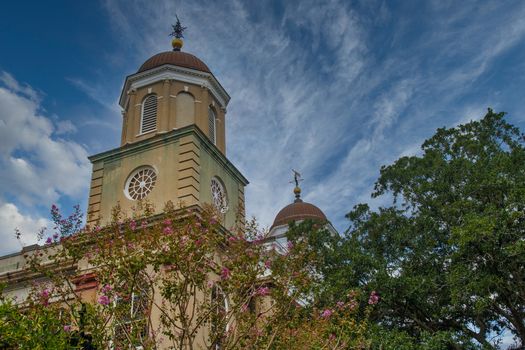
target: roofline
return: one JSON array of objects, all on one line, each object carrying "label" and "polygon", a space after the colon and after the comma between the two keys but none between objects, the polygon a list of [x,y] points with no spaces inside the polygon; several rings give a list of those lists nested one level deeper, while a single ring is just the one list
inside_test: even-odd
[{"label": "roofline", "polygon": [[31,245],[21,247],[23,248],[19,251],[15,252],[0,256],[0,260],[18,256],[31,251],[36,250],[43,247],[43,246],[37,244],[33,244]]},{"label": "roofline", "polygon": [[[326,229],[333,234],[338,234],[337,230],[335,228],[329,220],[325,220],[309,218],[303,218],[305,219],[295,220],[293,221],[297,224],[299,224],[307,220],[311,220],[314,222],[322,222]],[[276,236],[272,234],[276,230],[280,228],[288,228],[291,222],[291,221],[285,224],[273,225],[269,228],[269,232],[267,238],[268,240],[283,237],[287,235],[285,233],[277,236]]]},{"label": "roofline", "polygon": [[174,142],[186,135],[193,134],[197,136],[201,143],[208,152],[225,167],[226,170],[246,186],[249,182],[239,170],[229,161],[225,155],[221,153],[218,149],[196,125],[192,124],[182,128],[172,130],[164,133],[160,133],[152,137],[136,142],[127,144],[123,146],[87,157],[93,163],[102,160],[110,160],[110,159],[137,153],[141,151],[145,148],[152,148]]},{"label": "roofline", "polygon": [[[222,105],[225,109],[231,98],[224,88],[215,77],[212,73],[205,72],[198,70],[170,64],[163,64],[163,65],[150,69],[144,71],[131,74],[126,77],[119,99],[119,105],[124,109],[128,98],[127,94],[134,82],[135,83],[155,75],[160,75],[159,80],[169,79],[185,81],[189,83],[198,84],[207,87]],[[187,79],[183,79],[186,75]]]}]

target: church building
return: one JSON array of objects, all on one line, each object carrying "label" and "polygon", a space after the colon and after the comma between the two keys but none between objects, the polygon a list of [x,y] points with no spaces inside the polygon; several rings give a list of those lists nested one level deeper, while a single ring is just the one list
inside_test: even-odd
[{"label": "church building", "polygon": [[[248,181],[227,157],[225,133],[227,125],[227,109],[230,97],[208,66],[199,58],[182,50],[182,34],[177,32],[172,42],[173,50],[159,53],[149,58],[132,74],[125,78],[119,101],[122,111],[121,146],[89,157],[92,167],[86,221],[86,225],[103,227],[110,222],[112,208],[118,204],[124,213],[131,213],[134,207],[144,199],[152,204],[156,213],[161,213],[166,202],[170,201],[180,208],[202,208],[207,205],[212,204],[222,216],[222,223],[226,229],[244,223],[245,207],[245,191]],[[30,286],[36,277],[28,271],[26,255],[39,250],[42,246],[34,245],[25,248],[20,252],[0,257],[0,282],[8,285],[3,293],[23,300],[28,294]],[[295,200],[277,213],[269,233],[270,238],[282,246],[286,246],[285,234],[290,222],[311,219],[326,222],[330,231],[335,232],[322,211],[315,205],[303,202],[296,172]]]}]

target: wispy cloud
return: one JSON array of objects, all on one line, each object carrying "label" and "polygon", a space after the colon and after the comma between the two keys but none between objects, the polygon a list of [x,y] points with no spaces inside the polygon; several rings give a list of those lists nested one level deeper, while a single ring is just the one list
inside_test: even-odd
[{"label": "wispy cloud", "polygon": [[0,82],[8,89],[27,98],[36,103],[40,103],[43,93],[34,89],[30,86],[28,84],[20,83],[9,73],[1,70],[0,75]]},{"label": "wispy cloud", "polygon": [[344,216],[355,204],[365,201],[376,207],[386,203],[389,198],[372,201],[369,196],[381,165],[391,163],[400,156],[418,154],[420,144],[439,127],[456,125],[482,116],[488,106],[513,112],[511,120],[525,126],[522,86],[525,82],[525,4],[519,1],[449,2],[437,0],[423,3],[371,1],[349,3],[341,0],[268,2],[225,1],[145,1],[105,0],[101,5],[110,28],[106,36],[112,50],[101,52],[102,57],[82,72],[69,76],[65,81],[87,96],[79,105],[71,106],[72,115],[49,117],[43,106],[50,107],[44,94],[5,72],[0,73],[0,218],[23,216],[18,222],[37,223],[42,218],[30,209],[64,199],[86,200],[90,164],[86,159],[88,145],[91,152],[116,147],[121,123],[117,99],[126,75],[131,74],[151,55],[170,49],[168,34],[176,12],[188,28],[183,50],[193,53],[205,61],[232,97],[227,114],[227,155],[251,182],[246,191],[248,215],[255,215],[264,226],[270,226],[278,210],[292,201],[291,168],[300,169],[306,180],[302,183],[304,199],[318,205],[341,231],[347,226]]},{"label": "wispy cloud", "polygon": [[118,116],[121,110],[117,102],[114,98],[115,93],[109,95],[104,92],[108,89],[104,89],[97,85],[93,86],[83,80],[79,78],[66,78],[67,81],[90,97],[90,98]]},{"label": "wispy cloud", "polygon": [[[408,13],[397,13],[385,3],[371,4],[360,13],[343,1],[316,1],[287,2],[272,10],[268,5],[235,1],[223,3],[174,3],[166,0],[155,4],[106,1],[107,10],[117,18],[114,29],[120,35],[129,36],[142,60],[169,47],[165,34],[176,11],[189,28],[185,48],[207,62],[232,97],[227,116],[228,155],[251,181],[247,191],[247,213],[257,216],[264,225],[270,225],[277,211],[292,200],[290,167],[299,168],[305,175],[304,190],[305,198],[321,207],[341,230],[345,227],[343,216],[358,201],[367,200],[380,166],[419,149],[418,145],[438,127],[453,124],[472,111],[484,110],[487,101],[469,101],[470,109],[458,108],[457,103],[506,51],[523,42],[524,22],[518,20],[525,10],[525,6],[517,5],[514,11],[503,11],[498,3],[449,5],[436,4],[423,8],[428,21],[416,28],[415,18]],[[377,47],[376,30],[387,28],[382,33],[386,48]],[[485,26],[489,20],[498,22],[497,29]]]}]

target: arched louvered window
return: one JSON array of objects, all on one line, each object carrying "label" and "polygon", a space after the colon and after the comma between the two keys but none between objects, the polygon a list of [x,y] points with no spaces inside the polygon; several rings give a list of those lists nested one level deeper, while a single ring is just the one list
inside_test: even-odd
[{"label": "arched louvered window", "polygon": [[156,130],[157,112],[157,97],[155,94],[151,94],[146,96],[142,104],[141,125],[140,134],[145,133]]},{"label": "arched louvered window", "polygon": [[214,110],[211,108],[209,108],[209,137],[213,144],[216,144],[216,116]]}]

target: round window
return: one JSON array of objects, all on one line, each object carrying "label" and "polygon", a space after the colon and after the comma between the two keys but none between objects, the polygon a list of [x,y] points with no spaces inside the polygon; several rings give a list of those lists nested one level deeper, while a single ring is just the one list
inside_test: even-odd
[{"label": "round window", "polygon": [[150,166],[146,166],[140,168],[136,170],[129,176],[125,186],[125,193],[128,198],[132,200],[139,200],[145,198],[153,189],[155,185],[157,179],[157,175],[154,169]]},{"label": "round window", "polygon": [[221,181],[217,177],[213,177],[211,181],[211,191],[213,204],[221,213],[225,213],[228,209],[228,203],[227,194],[225,189]]}]

